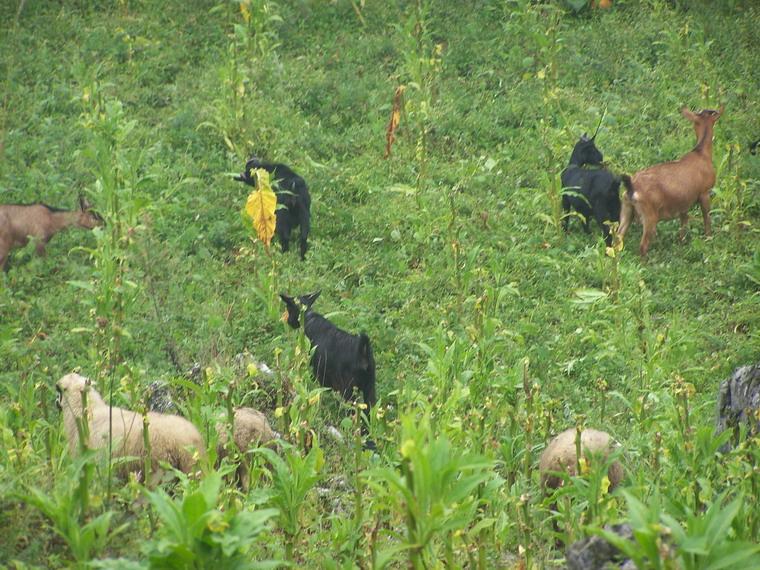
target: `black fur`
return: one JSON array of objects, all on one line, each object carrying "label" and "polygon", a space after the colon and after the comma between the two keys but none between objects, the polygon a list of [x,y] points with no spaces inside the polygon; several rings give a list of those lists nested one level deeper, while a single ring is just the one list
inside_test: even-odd
[{"label": "black fur", "polygon": [[629,199],[633,197],[634,190],[630,176],[624,174],[620,176],[623,183],[626,188],[626,194]]},{"label": "black fur", "polygon": [[291,231],[300,225],[300,258],[304,260],[308,245],[308,237],[310,230],[310,194],[304,179],[299,176],[286,165],[265,163],[254,157],[246,163],[245,172],[233,179],[255,187],[255,181],[251,174],[251,170],[260,168],[269,172],[276,185],[274,189],[277,196],[278,207],[276,211],[276,232],[283,252],[288,252]]},{"label": "black fur", "polygon": [[760,145],[760,139],[750,143],[749,147],[749,151],[752,155],[756,155],[758,145]]},{"label": "black fur", "polygon": [[304,310],[304,331],[314,349],[311,360],[314,375],[321,385],[337,391],[347,400],[352,398],[354,387],[362,393],[367,415],[376,402],[375,383],[375,363],[369,337],[363,333],[356,335],[341,330],[324,317],[310,308],[321,292],[315,292],[295,299],[284,294],[280,295],[288,310],[288,324],[293,328],[298,328],[300,324],[299,319],[301,306]]},{"label": "black fur", "polygon": [[[567,168],[563,170],[561,177],[563,189],[562,203],[564,212],[568,213],[572,208],[584,217],[584,229],[588,234],[591,217],[595,218],[602,231],[607,244],[611,246],[612,240],[609,227],[604,222],[608,221],[619,222],[621,207],[619,193],[620,179],[604,168],[592,169],[584,169],[584,165],[602,166],[603,154],[596,148],[593,137],[590,139],[584,134],[574,148]],[[569,215],[563,219],[563,227],[567,231],[569,223]],[[578,195],[565,193],[568,191]]]}]

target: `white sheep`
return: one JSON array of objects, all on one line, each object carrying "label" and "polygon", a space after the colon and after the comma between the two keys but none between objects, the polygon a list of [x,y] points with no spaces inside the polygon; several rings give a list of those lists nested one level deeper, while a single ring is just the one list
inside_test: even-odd
[{"label": "white sheep", "polygon": [[[110,409],[98,392],[91,386],[88,379],[73,372],[62,377],[55,386],[58,392],[57,404],[63,413],[64,429],[71,454],[76,455],[79,451],[79,432],[77,424],[83,415],[83,396],[86,391],[87,413],[87,422],[89,433],[87,447],[91,449],[107,449],[109,433],[109,412],[112,419],[111,425],[112,437],[112,458],[130,457],[135,459],[120,464],[119,473],[138,472],[144,467],[145,452],[143,432],[143,415],[114,406]],[[191,473],[199,456],[205,452],[205,447],[199,432],[193,424],[180,416],[150,412],[147,414],[152,472],[151,483],[157,482],[161,477],[160,462],[164,462],[181,471]]]},{"label": "white sheep", "polygon": [[[560,486],[563,480],[557,473],[564,472],[571,476],[576,475],[577,460],[576,453],[576,428],[570,428],[555,437],[547,446],[540,457],[539,466],[542,487],[549,489],[555,489]],[[581,456],[586,457],[590,454],[599,454],[606,458],[617,446],[611,436],[605,432],[592,429],[584,429],[581,434]],[[614,489],[621,481],[623,477],[623,468],[619,462],[615,461],[610,466],[608,472],[608,478],[610,482],[610,490]]]},{"label": "white sheep", "polygon": [[[232,432],[232,438],[238,450],[244,454],[250,449],[271,442],[279,437],[277,433],[272,430],[266,416],[262,413],[252,408],[246,407],[239,407],[234,410]],[[229,423],[221,421],[216,424],[216,431],[218,435],[218,443],[217,452],[219,461],[228,455],[226,447],[229,440]],[[249,477],[247,463],[243,459],[238,467],[236,473],[237,480],[242,488],[247,490],[249,485]]]}]

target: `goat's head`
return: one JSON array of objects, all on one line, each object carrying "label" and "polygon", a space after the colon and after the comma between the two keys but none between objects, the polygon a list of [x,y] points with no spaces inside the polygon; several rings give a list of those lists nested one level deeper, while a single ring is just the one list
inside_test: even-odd
[{"label": "goat's head", "polygon": [[300,326],[299,318],[302,310],[305,312],[308,311],[319,296],[322,291],[317,291],[312,293],[294,298],[282,293],[280,295],[287,308],[287,316],[286,320],[289,326],[295,329]]},{"label": "goat's head", "polygon": [[570,163],[582,166],[586,164],[595,165],[601,165],[603,161],[603,155],[597,148],[594,141],[595,137],[589,138],[585,132],[574,147],[571,156]]},{"label": "goat's head", "polygon": [[706,109],[702,110],[697,113],[691,111],[686,107],[684,107],[680,110],[683,116],[693,123],[695,130],[698,134],[707,127],[712,127],[722,114],[724,110],[725,106],[722,104],[719,110]]},{"label": "goat's head", "polygon": [[247,162],[245,167],[245,171],[239,175],[234,177],[234,180],[238,181],[243,182],[251,186],[256,186],[256,180],[254,176],[252,176],[252,171],[261,167],[263,163],[259,158],[254,156],[250,158]]},{"label": "goat's head", "polygon": [[90,229],[104,225],[104,220],[99,214],[92,209],[93,207],[85,197],[80,195],[79,198],[79,208],[77,212],[77,224],[83,228]]}]

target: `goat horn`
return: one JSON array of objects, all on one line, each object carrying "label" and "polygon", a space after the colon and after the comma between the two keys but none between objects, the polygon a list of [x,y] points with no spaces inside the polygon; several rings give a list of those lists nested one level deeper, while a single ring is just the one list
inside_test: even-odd
[{"label": "goat horn", "polygon": [[607,105],[605,105],[605,108],[603,112],[599,122],[593,136],[592,135],[591,140],[594,140],[597,134],[606,115],[607,109]]}]

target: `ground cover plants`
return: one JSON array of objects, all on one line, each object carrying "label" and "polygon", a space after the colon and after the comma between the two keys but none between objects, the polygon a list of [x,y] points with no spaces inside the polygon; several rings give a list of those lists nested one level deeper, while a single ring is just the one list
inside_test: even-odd
[{"label": "ground cover plants", "polygon": [[[719,452],[729,434],[713,435],[717,385],[737,367],[760,360],[760,159],[746,148],[758,135],[757,100],[760,9],[753,1],[618,0],[610,10],[592,10],[578,2],[511,0],[442,1],[298,0],[73,2],[4,2],[0,12],[0,203],[42,202],[68,208],[84,193],[107,223],[101,228],[61,233],[38,258],[32,245],[14,250],[0,287],[0,564],[12,568],[206,568],[292,567],[307,568],[557,568],[563,565],[562,545],[598,532],[608,523],[630,521],[636,541],[619,545],[640,568],[760,568],[758,442]],[[678,240],[678,221],[661,223],[646,261],[638,256],[639,225],[631,228],[622,247],[563,224],[561,172],[578,137],[600,126],[596,140],[611,171],[626,174],[682,155],[694,146],[694,134],[679,109],[717,108],[725,104],[714,139],[713,237],[706,238],[695,211],[685,242]],[[55,381],[75,369],[91,379],[106,401],[142,413],[148,410],[151,382],[167,384],[178,412],[199,427],[208,448],[196,475],[171,477],[158,488],[146,488],[136,475],[124,481],[93,451],[70,457],[55,400]],[[371,409],[369,435],[377,449],[366,449],[361,420],[339,394],[320,388],[311,376],[308,339],[282,322],[280,292],[322,291],[318,309],[341,329],[369,334],[376,363],[378,404]],[[243,211],[249,188],[233,181],[250,155],[291,166],[310,185],[312,221],[307,258],[259,243]],[[551,497],[543,496],[536,465],[549,438],[572,427],[602,428],[620,442],[625,481],[611,494],[604,464],[590,462]],[[261,409],[284,439],[279,447],[216,459],[215,424],[239,405]],[[235,458],[250,462],[250,490],[234,485]]]}]

